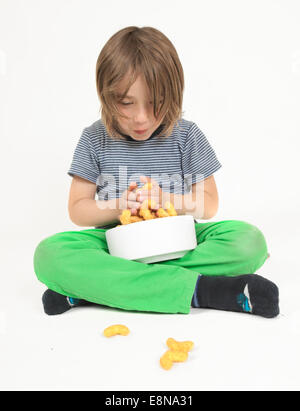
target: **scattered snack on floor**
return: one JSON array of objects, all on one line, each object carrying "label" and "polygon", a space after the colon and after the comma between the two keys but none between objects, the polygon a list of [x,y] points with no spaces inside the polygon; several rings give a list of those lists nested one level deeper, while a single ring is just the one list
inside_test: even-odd
[{"label": "scattered snack on floor", "polygon": [[193,348],[194,344],[192,341],[189,341],[179,342],[172,338],[168,338],[167,342],[166,343],[170,350],[175,351],[181,351],[188,352]]},{"label": "scattered snack on floor", "polygon": [[163,368],[167,370],[169,370],[172,366],[174,362],[182,362],[186,361],[188,357],[188,353],[183,351],[177,351],[167,350],[163,355],[160,360],[160,363]]},{"label": "scattered snack on floor", "polygon": [[[179,342],[172,338],[168,338],[166,343],[169,349],[161,356],[160,360],[160,364],[163,369],[168,370],[172,368],[174,362],[185,362],[188,358],[188,352],[194,347],[194,343],[191,341],[187,341]],[[130,331],[127,326],[120,324],[114,324],[104,329],[103,333],[105,337],[109,337],[117,335],[121,335],[126,336],[128,335]]]},{"label": "scattered snack on floor", "polygon": [[171,369],[173,362],[170,357],[168,353],[170,352],[168,351],[164,353],[164,354],[160,359],[160,363],[161,367],[167,370]]},{"label": "scattered snack on floor", "polygon": [[193,348],[194,344],[192,341],[189,341],[179,342],[172,338],[168,338],[167,343],[168,348],[169,346],[169,350],[165,352],[161,358],[160,359],[160,365],[166,370],[172,369],[171,368],[174,362],[183,362],[187,360],[188,358],[188,352]]},{"label": "scattered snack on floor", "polygon": [[[177,216],[177,213],[175,209],[173,204],[169,201],[165,202],[164,208],[158,208],[158,205],[152,199],[148,199],[143,201],[140,208],[137,211],[137,215],[131,215],[131,210],[127,209],[123,211],[119,218],[122,226],[128,224],[156,218],[160,218],[172,216]],[[143,190],[150,190],[152,187],[152,183],[147,183],[141,188],[135,190],[135,192],[140,192]]]},{"label": "scattered snack on floor", "polygon": [[103,331],[104,336],[106,337],[110,337],[116,335],[121,335],[125,336],[129,334],[129,328],[124,325],[119,324],[115,324],[108,327]]}]

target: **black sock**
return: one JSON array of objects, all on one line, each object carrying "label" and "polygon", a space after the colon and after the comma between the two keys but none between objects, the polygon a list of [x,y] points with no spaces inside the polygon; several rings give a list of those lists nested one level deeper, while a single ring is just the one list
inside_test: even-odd
[{"label": "black sock", "polygon": [[61,314],[76,306],[85,305],[89,303],[84,300],[77,299],[65,296],[48,289],[43,293],[42,300],[43,304],[45,313],[49,315],[54,315]]},{"label": "black sock", "polygon": [[259,275],[253,274],[246,274],[233,277],[223,276],[209,276],[199,275],[192,301],[192,307],[203,308],[212,308],[221,310],[243,312],[255,314],[268,318],[273,318],[279,314],[279,294],[278,287],[272,282]]}]

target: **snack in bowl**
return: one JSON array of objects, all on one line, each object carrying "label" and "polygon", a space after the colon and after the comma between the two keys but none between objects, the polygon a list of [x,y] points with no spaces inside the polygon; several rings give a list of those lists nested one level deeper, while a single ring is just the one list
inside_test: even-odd
[{"label": "snack in bowl", "polygon": [[[105,233],[108,250],[110,255],[122,258],[129,260],[133,260],[144,263],[151,263],[180,258],[184,256],[187,252],[196,248],[197,242],[194,219],[192,215],[185,215],[173,216],[170,218],[165,218],[151,217],[153,218],[140,221],[138,216],[129,216],[129,213],[124,213],[122,220],[127,224],[122,224],[107,230]],[[133,218],[140,222],[136,224],[132,223]]]},{"label": "snack in bowl", "polygon": [[[193,215],[178,215],[173,204],[169,201],[165,201],[164,208],[160,207],[153,199],[148,198],[144,200],[136,211],[136,215],[132,215],[132,209],[124,209],[119,217],[121,223],[115,227],[107,230],[105,234],[109,253],[110,255],[147,264],[162,261],[180,258],[184,256],[187,252],[197,247],[197,240]],[[147,183],[144,187],[136,190],[150,189],[152,183]]]},{"label": "snack in bowl", "polygon": [[[165,201],[164,208],[160,208],[156,211],[156,202],[150,199],[148,200],[144,200],[140,207],[137,211],[137,215],[133,216],[132,217],[130,209],[125,209],[119,217],[119,219],[122,225],[125,225],[146,220],[150,220],[156,218],[160,218],[172,216],[177,216],[177,213],[172,203],[168,201]],[[147,183],[141,188],[135,190],[136,193],[144,190],[148,190],[152,188],[152,183]]]}]

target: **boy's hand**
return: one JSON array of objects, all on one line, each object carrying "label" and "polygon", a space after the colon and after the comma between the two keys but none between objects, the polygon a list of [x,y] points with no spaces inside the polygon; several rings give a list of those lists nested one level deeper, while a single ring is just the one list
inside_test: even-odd
[{"label": "boy's hand", "polygon": [[158,183],[154,180],[148,177],[144,176],[140,176],[140,181],[144,183],[145,184],[150,183],[148,184],[152,184],[152,188],[148,189],[140,189],[137,194],[136,199],[141,204],[146,200],[150,200],[155,203],[155,207],[152,209],[157,210],[162,207],[163,193],[163,192]]},{"label": "boy's hand", "polygon": [[152,183],[152,188],[147,190],[148,189],[142,189],[138,192],[134,191],[138,188],[137,182],[131,182],[127,190],[125,190],[120,198],[119,207],[122,210],[126,209],[130,209],[132,215],[138,215],[138,210],[142,204],[144,200],[150,200],[156,204],[152,209],[157,210],[162,206],[163,192],[160,187],[158,183],[154,180],[148,177],[144,176],[140,176],[140,181],[144,183]]},{"label": "boy's hand", "polygon": [[121,210],[130,209],[132,214],[133,215],[137,214],[137,210],[140,206],[141,204],[136,199],[137,194],[134,191],[138,186],[136,182],[131,182],[127,190],[125,190],[120,198],[119,203],[119,207]]}]

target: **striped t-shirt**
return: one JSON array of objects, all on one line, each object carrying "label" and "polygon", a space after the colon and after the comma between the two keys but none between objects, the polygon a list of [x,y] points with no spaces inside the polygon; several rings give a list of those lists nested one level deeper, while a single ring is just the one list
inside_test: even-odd
[{"label": "striped t-shirt", "polygon": [[[83,130],[74,152],[68,175],[72,176],[76,175],[96,184],[96,192],[99,200],[108,200],[120,197],[128,187],[131,181],[135,181],[141,186],[139,176],[144,175],[154,179],[159,184],[163,191],[178,194],[184,194],[189,192],[192,184],[199,182],[215,173],[221,166],[212,147],[203,133],[195,123],[181,118],[173,129],[172,134],[168,137],[157,137],[163,126],[158,127],[148,139],[143,141],[137,141],[126,135],[124,140],[116,140],[109,135],[103,122],[99,119]],[[109,228],[117,225],[117,223],[97,228]]]}]

